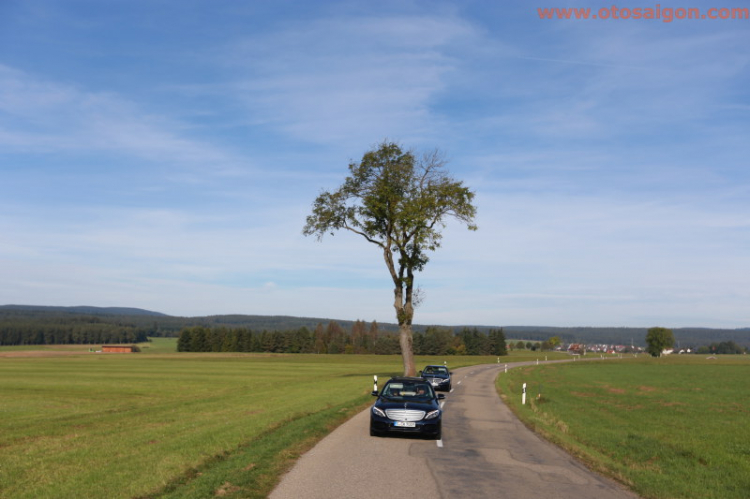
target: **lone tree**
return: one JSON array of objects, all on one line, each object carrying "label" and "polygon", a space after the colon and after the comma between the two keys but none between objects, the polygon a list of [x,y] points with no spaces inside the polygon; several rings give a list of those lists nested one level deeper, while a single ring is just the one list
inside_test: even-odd
[{"label": "lone tree", "polygon": [[377,149],[366,152],[359,163],[353,162],[349,165],[350,174],[336,191],[323,191],[316,199],[303,231],[305,235],[316,235],[319,240],[326,234],[345,229],[359,235],[382,250],[384,260],[394,284],[394,306],[400,330],[400,343],[405,375],[412,376],[416,373],[413,355],[412,323],[415,304],[414,272],[422,270],[428,261],[427,253],[439,248],[447,217],[452,217],[466,224],[470,230],[477,230],[474,220],[476,209],[472,204],[474,193],[446,172],[444,158],[436,151],[417,157],[410,151],[403,151],[398,144],[385,141]]},{"label": "lone tree", "polygon": [[648,353],[655,357],[660,357],[664,349],[673,347],[674,343],[674,336],[672,330],[661,327],[653,327],[648,330],[646,337],[647,348],[646,349]]}]

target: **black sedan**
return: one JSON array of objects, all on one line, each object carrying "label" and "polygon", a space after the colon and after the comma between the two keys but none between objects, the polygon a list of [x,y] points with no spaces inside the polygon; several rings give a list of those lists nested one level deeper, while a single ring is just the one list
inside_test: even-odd
[{"label": "black sedan", "polygon": [[420,373],[421,377],[423,378],[431,384],[435,390],[451,392],[452,384],[451,378],[452,372],[449,371],[447,367],[439,365],[428,365]]},{"label": "black sedan", "polygon": [[390,379],[380,392],[373,391],[372,395],[378,397],[370,412],[370,435],[376,436],[392,432],[418,434],[441,440],[442,410],[438,401],[444,398],[444,394],[436,394],[431,385],[422,378],[408,377],[396,377]]}]

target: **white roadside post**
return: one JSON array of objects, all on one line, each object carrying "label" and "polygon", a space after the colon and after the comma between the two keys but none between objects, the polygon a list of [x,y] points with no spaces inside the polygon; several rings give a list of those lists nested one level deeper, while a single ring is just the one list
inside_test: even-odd
[{"label": "white roadside post", "polygon": [[374,375],[374,384],[373,391],[376,392],[378,391],[377,380],[377,375]]},{"label": "white roadside post", "polygon": [[507,373],[508,369],[508,367],[507,362],[504,367],[504,372]]},{"label": "white roadside post", "polygon": [[525,383],[523,383],[522,396],[522,405],[525,405],[526,401],[526,390],[527,384]]}]

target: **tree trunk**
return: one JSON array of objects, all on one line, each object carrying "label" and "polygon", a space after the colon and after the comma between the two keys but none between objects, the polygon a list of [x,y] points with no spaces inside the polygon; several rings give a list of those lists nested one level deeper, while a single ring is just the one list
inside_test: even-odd
[{"label": "tree trunk", "polygon": [[415,376],[416,374],[412,344],[413,340],[411,324],[401,324],[399,328],[400,330],[400,342],[405,376]]},{"label": "tree trunk", "polygon": [[[412,322],[414,312],[412,304],[412,287],[407,285],[405,291],[402,277],[404,268],[401,268],[401,276],[396,271],[389,243],[384,249],[384,258],[394,283],[394,306],[400,333],[399,342],[402,355],[404,370],[404,376],[416,376],[413,349]],[[403,295],[406,290],[406,300]],[[410,281],[412,276],[409,270]]]},{"label": "tree trunk", "polygon": [[412,327],[413,309],[410,303],[403,304],[403,288],[398,284],[394,290],[394,306],[396,313],[400,333],[399,342],[402,355],[404,370],[404,376],[415,376],[416,372],[413,353],[413,342]]}]

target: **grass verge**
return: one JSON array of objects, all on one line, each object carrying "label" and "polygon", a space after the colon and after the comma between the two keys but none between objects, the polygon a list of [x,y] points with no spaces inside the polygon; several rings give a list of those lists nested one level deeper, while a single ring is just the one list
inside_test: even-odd
[{"label": "grass verge", "polygon": [[213,457],[197,467],[188,470],[160,490],[137,499],[203,499],[209,497],[260,499],[267,497],[283,474],[291,468],[298,458],[339,425],[365,408],[370,402],[369,396],[313,414],[302,414],[293,419],[282,422],[255,439],[240,446],[236,449]]},{"label": "grass verge", "polygon": [[[746,381],[750,375],[750,359],[746,356],[719,356],[713,359],[696,356],[679,356],[657,359],[642,356],[637,359],[597,362],[580,362],[521,367],[497,377],[497,386],[503,400],[526,425],[567,450],[592,468],[620,481],[645,498],[745,499],[750,491],[750,426],[746,423],[750,409],[750,389]],[[523,382],[527,383],[527,405],[521,405]]]}]

